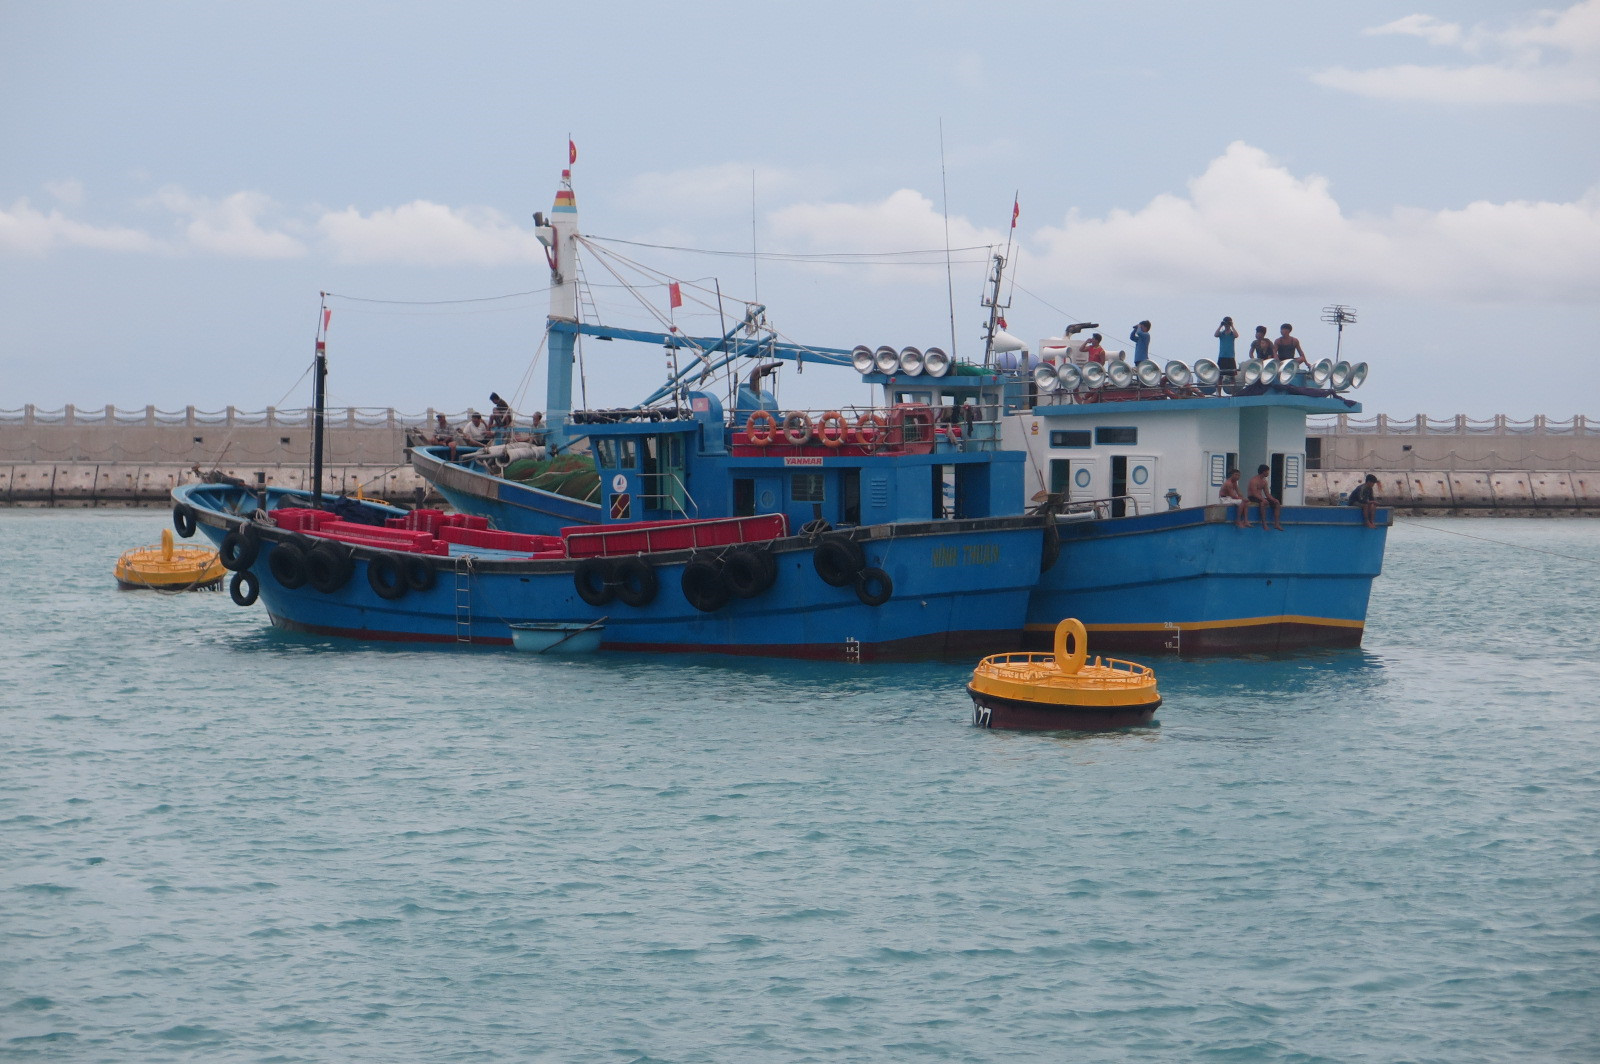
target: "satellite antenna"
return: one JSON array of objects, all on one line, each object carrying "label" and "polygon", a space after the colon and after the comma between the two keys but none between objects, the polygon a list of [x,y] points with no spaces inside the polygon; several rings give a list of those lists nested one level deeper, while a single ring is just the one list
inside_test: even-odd
[{"label": "satellite antenna", "polygon": [[1338,335],[1336,342],[1336,350],[1335,361],[1339,361],[1339,356],[1342,345],[1342,334],[1345,324],[1354,324],[1357,320],[1357,313],[1356,308],[1336,304],[1322,308],[1321,321],[1337,325]]}]

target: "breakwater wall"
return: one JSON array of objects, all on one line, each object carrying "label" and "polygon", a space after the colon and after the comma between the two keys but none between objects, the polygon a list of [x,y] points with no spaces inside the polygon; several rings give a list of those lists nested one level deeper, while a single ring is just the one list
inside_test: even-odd
[{"label": "breakwater wall", "polygon": [[[220,411],[99,408],[43,410],[31,406],[16,410],[0,410],[0,504],[45,506],[168,505],[171,488],[194,479],[191,467],[214,468],[250,484],[308,488],[313,419],[309,409],[242,411],[230,407]],[[434,410],[411,416],[388,408],[348,408],[329,411],[325,420],[324,491],[355,493],[358,487],[367,495],[407,501],[438,498],[405,462],[406,433],[433,423]],[[465,419],[465,413],[446,414],[454,424]]]},{"label": "breakwater wall", "polygon": [[1449,417],[1375,415],[1364,417],[1345,414],[1308,421],[1306,499],[1315,504],[1338,504],[1369,472],[1380,478],[1382,502],[1407,513],[1600,515],[1600,419],[1579,416],[1563,419],[1550,417],[1473,419],[1461,414]]},{"label": "breakwater wall", "polygon": [[[1306,498],[1309,503],[1336,505],[1370,472],[1381,478],[1383,502],[1405,511],[1519,515],[1600,513],[1600,418],[1485,419],[1338,415],[1311,419],[1307,429]],[[166,505],[172,488],[193,479],[190,467],[213,468],[251,484],[308,488],[312,417],[308,409],[282,409],[246,412],[230,407],[220,411],[99,408],[45,410],[31,406],[0,412],[0,504],[41,506]],[[348,407],[328,412],[324,466],[324,490],[365,494],[408,502],[439,499],[405,462],[406,435],[432,426],[436,410],[409,415],[392,409]],[[444,412],[453,425],[466,419],[464,412]]]}]

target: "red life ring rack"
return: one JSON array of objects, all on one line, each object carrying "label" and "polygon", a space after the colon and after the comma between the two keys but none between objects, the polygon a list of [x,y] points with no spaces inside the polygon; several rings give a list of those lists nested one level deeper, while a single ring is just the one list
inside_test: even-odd
[{"label": "red life ring rack", "polygon": [[809,415],[802,411],[791,411],[785,416],[781,427],[784,441],[792,445],[802,445],[808,442],[813,434],[813,426]]},{"label": "red life ring rack", "polygon": [[[823,414],[816,423],[815,430],[817,436],[826,447],[833,448],[838,448],[846,441],[849,431],[849,427],[842,414],[836,410],[830,410]],[[834,427],[836,431],[829,433],[830,426]]]},{"label": "red life ring rack", "polygon": [[745,425],[745,432],[750,443],[763,446],[771,443],[778,426],[777,420],[771,412],[764,410],[757,410],[750,415]]},{"label": "red life ring rack", "polygon": [[854,427],[855,443],[869,450],[874,450],[883,442],[886,431],[887,423],[883,417],[874,412],[869,411],[859,416]]}]

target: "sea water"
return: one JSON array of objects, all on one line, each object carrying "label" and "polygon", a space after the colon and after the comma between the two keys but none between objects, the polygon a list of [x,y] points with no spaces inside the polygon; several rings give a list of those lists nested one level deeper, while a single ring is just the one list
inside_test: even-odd
[{"label": "sea water", "polygon": [[357,645],[279,634],[224,594],[117,592],[110,571],[119,551],[158,539],[163,512],[0,512],[0,1060],[100,1061],[1561,1061],[1600,1060],[1600,635],[1600,522],[1404,519],[1392,531],[1362,650],[1243,660],[1152,659],[1165,700],[1157,727],[1093,736],[979,731],[962,687],[972,664],[862,666],[605,654],[580,658]]}]

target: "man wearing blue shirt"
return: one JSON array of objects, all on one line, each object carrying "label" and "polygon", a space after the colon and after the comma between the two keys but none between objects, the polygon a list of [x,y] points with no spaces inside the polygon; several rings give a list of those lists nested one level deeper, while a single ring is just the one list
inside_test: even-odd
[{"label": "man wearing blue shirt", "polygon": [[1138,323],[1130,332],[1129,339],[1135,344],[1134,361],[1135,365],[1149,359],[1148,351],[1150,339],[1150,333],[1151,323],[1146,320]]}]

